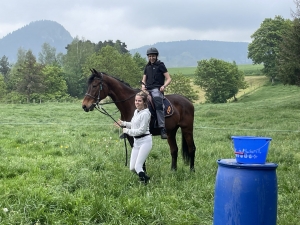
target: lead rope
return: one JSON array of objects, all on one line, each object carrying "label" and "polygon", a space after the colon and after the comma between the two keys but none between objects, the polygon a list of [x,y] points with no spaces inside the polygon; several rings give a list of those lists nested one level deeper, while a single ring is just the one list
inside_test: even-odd
[{"label": "lead rope", "polygon": [[[105,115],[110,117],[120,128],[124,128],[124,126],[119,125],[117,121],[102,107],[98,105],[100,104],[96,104],[95,108],[101,113]],[[125,151],[125,155],[126,159],[125,161],[125,165],[127,168],[128,160],[128,154],[127,145],[126,141],[127,135],[126,133],[123,133],[122,138],[124,139]]]}]

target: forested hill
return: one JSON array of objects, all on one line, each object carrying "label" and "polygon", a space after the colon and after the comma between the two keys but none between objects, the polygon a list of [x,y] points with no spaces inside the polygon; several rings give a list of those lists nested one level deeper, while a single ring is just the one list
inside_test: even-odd
[{"label": "forested hill", "polygon": [[[230,62],[234,61],[238,64],[252,64],[251,60],[247,58],[248,46],[249,43],[243,42],[230,42],[201,40],[187,40],[185,41],[161,42],[151,45],[158,48],[159,52],[161,53],[159,58],[165,63],[167,67],[182,67],[197,66],[197,61],[205,59],[215,58]],[[5,55],[10,63],[16,62],[17,58],[18,49],[21,48],[25,50],[32,50],[33,54],[37,57],[39,52],[41,52],[42,46],[45,42],[56,48],[56,53],[66,53],[65,47],[72,42],[73,38],[67,30],[63,26],[56,22],[47,20],[39,20],[31,23],[7,35],[0,40],[0,58]],[[146,52],[150,45],[146,45],[136,49],[129,50],[132,55],[138,51],[142,57],[146,57]],[[109,41],[107,40],[102,40],[100,36],[98,41]]]},{"label": "forested hill", "polygon": [[10,62],[15,62],[17,59],[17,53],[19,48],[23,48],[25,50],[31,50],[36,57],[38,54],[41,50],[41,46],[45,43],[47,43],[56,48],[56,53],[66,53],[65,47],[72,42],[73,38],[70,34],[63,26],[56,22],[47,20],[42,20],[33,22],[7,35],[0,40],[0,58],[4,55],[7,56]]},{"label": "forested hill", "polygon": [[148,48],[152,46],[156,47],[160,53],[159,59],[165,63],[167,67],[182,67],[197,66],[197,61],[205,59],[215,58],[230,62],[234,61],[238,64],[250,64],[253,62],[247,58],[248,48],[249,43],[245,42],[226,42],[220,41],[198,40],[188,40],[184,41],[164,42],[159,42],[153,45],[144,46],[130,51],[133,54],[137,52],[141,54],[144,57]]}]

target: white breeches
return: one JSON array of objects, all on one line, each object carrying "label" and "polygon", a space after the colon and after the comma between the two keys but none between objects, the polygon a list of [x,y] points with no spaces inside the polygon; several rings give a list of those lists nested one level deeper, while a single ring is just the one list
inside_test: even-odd
[{"label": "white breeches", "polygon": [[144,172],[142,167],[152,148],[152,135],[148,135],[146,136],[138,139],[134,139],[134,144],[131,152],[130,165],[130,170],[137,173],[137,174],[140,172]]}]

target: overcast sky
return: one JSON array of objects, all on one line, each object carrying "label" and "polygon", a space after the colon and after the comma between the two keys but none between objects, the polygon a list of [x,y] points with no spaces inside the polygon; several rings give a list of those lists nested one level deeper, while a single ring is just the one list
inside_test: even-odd
[{"label": "overcast sky", "polygon": [[212,40],[242,42],[251,42],[251,35],[258,29],[265,18],[274,18],[277,14],[286,19],[291,19],[291,10],[296,11],[296,6],[293,0],[154,0],[150,1],[142,0],[33,0],[10,0],[8,1],[1,1],[0,12],[0,38],[34,21],[41,20],[51,20],[59,23],[74,37],[84,38],[96,43],[100,41],[111,40],[115,41],[120,40],[126,43],[129,50],[146,45],[152,45],[158,42],[164,42],[186,40]]}]

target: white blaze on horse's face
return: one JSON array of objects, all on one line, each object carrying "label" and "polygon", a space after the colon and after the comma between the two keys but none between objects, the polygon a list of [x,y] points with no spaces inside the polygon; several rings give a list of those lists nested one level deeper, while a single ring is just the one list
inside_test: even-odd
[{"label": "white blaze on horse's face", "polygon": [[135,99],[135,105],[138,110],[140,110],[144,109],[144,105],[143,98],[140,96],[136,96]]}]

